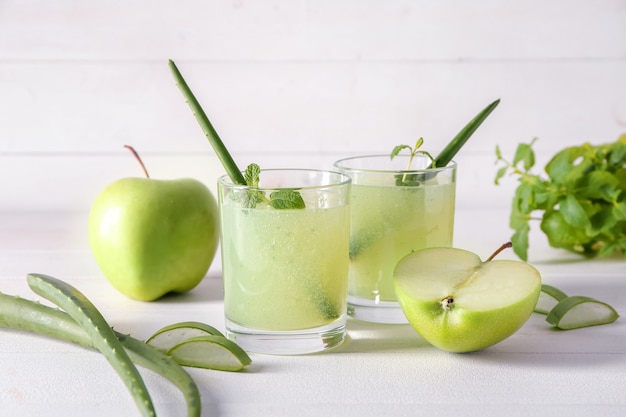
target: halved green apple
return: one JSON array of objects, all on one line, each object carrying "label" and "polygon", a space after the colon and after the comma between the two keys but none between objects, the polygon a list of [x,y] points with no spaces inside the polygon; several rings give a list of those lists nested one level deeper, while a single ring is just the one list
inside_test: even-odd
[{"label": "halved green apple", "polygon": [[475,253],[455,248],[429,248],[411,253],[399,261],[394,272],[396,294],[405,315],[415,330],[428,342],[441,349],[453,352],[466,352],[479,350],[494,345],[516,332],[530,317],[537,303],[541,287],[541,275],[536,269],[527,263],[511,260],[492,260],[508,243],[483,262]]}]

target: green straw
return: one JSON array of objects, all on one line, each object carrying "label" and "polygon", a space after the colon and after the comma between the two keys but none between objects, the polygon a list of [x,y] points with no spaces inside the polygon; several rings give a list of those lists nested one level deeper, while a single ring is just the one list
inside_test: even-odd
[{"label": "green straw", "polygon": [[224,144],[209,120],[206,114],[197,100],[178,69],[175,63],[170,59],[168,63],[177,85],[183,94],[192,112],[210,143],[230,178],[233,183],[241,185],[247,185],[246,181]]},{"label": "green straw", "polygon": [[465,126],[450,142],[440,153],[435,159],[434,163],[434,167],[445,167],[467,141],[476,130],[495,108],[499,103],[501,99],[497,99],[486,107]]}]

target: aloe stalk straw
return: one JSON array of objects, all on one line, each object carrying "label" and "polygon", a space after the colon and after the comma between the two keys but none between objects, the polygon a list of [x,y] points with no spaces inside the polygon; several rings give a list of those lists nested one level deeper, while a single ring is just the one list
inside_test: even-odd
[{"label": "aloe stalk straw", "polygon": [[182,75],[173,61],[169,59],[168,64],[173,75],[177,85],[184,96],[192,112],[221,162],[226,171],[233,183],[241,185],[247,185],[246,180],[214,128],[203,109],[184,79]]},{"label": "aloe stalk straw", "polygon": [[497,106],[501,99],[497,99],[486,107],[467,124],[448,144],[435,159],[434,166],[437,167],[445,167],[452,159],[461,148],[489,115]]}]

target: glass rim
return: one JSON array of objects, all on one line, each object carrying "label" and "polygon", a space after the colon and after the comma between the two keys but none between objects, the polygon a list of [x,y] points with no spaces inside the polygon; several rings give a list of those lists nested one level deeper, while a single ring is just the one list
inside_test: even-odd
[{"label": "glass rim", "polygon": [[[390,158],[390,154],[370,154],[368,155],[363,155],[344,158],[337,160],[333,163],[334,167],[345,171],[371,173],[406,173],[435,172],[441,172],[455,169],[457,165],[455,161],[451,160],[445,167],[428,168],[406,169],[391,169],[366,168],[350,167],[342,164],[345,162],[369,158],[381,158],[383,157]],[[406,159],[410,157],[409,155],[398,155],[393,158],[402,158]],[[429,158],[425,155],[417,155],[413,158]]]},{"label": "glass rim", "polygon": [[334,175],[340,179],[336,182],[328,182],[317,185],[295,186],[281,186],[277,187],[267,186],[259,186],[251,187],[247,185],[235,184],[227,173],[219,176],[217,181],[219,185],[234,189],[243,189],[254,188],[260,190],[282,190],[287,189],[308,190],[323,189],[331,187],[336,187],[350,185],[352,181],[351,177],[344,173],[337,171],[320,169],[298,168],[271,168],[269,169],[261,169],[260,172],[280,172],[278,171],[289,172],[287,171],[302,173],[327,174]]}]

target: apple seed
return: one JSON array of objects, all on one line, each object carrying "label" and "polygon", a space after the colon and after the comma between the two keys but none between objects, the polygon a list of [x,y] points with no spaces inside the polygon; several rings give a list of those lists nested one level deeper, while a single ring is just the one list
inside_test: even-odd
[{"label": "apple seed", "polygon": [[440,301],[441,307],[442,305],[443,310],[448,311],[452,310],[452,309],[454,306],[454,300],[453,296],[448,296],[446,297]]}]

